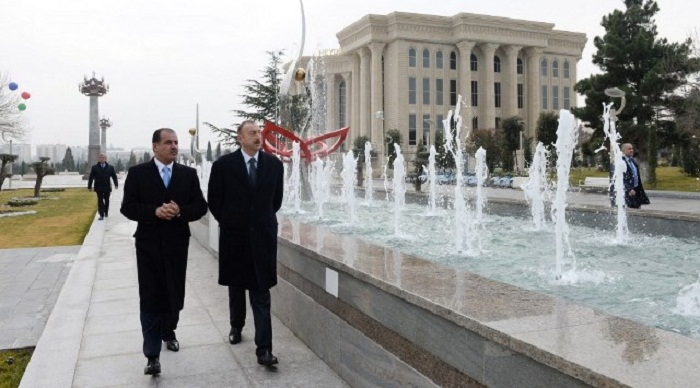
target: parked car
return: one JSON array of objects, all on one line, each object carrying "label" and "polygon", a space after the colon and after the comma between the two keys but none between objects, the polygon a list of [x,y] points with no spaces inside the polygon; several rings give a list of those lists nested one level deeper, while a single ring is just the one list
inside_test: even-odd
[{"label": "parked car", "polygon": [[453,184],[457,181],[453,173],[445,173],[443,174],[438,174],[436,179],[438,184],[442,185]]}]

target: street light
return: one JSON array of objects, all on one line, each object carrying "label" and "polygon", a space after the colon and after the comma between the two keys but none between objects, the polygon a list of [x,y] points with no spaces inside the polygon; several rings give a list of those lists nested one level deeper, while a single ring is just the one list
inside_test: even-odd
[{"label": "street light", "polygon": [[626,104],[625,92],[617,87],[609,88],[604,90],[604,94],[610,97],[615,98],[621,98],[621,103],[619,109],[610,109],[610,119],[613,121],[618,121],[617,116],[624,108]]}]

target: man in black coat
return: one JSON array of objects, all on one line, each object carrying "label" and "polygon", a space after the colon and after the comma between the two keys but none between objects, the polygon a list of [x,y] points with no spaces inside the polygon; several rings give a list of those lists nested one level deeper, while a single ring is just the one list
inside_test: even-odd
[{"label": "man in black coat", "polygon": [[109,204],[109,199],[112,189],[110,181],[110,177],[113,180],[115,188],[118,188],[118,182],[116,173],[114,167],[106,162],[106,155],[102,153],[98,155],[98,163],[92,166],[88,181],[88,190],[92,190],[94,180],[94,190],[97,196],[98,209],[99,215],[99,220],[103,220],[104,217],[108,216]]},{"label": "man in black coat", "polygon": [[270,288],[277,284],[276,265],[278,223],[275,214],[281,207],[283,195],[283,166],[279,159],[260,150],[262,143],[260,128],[254,121],[245,121],[238,127],[237,136],[241,148],[230,154],[223,156],[213,163],[208,186],[208,198],[210,210],[220,226],[219,251],[219,284],[228,286],[231,330],[229,336],[230,344],[240,343],[246,315],[245,290],[248,290],[251,307],[254,317],[256,352],[258,363],[269,367],[279,362],[272,352],[272,334],[270,308]]},{"label": "man in black coat", "polygon": [[174,162],[178,154],[178,141],[176,133],[172,129],[162,128],[154,132],[152,140],[154,156],[152,160],[130,168],[124,186],[124,194],[121,211],[128,219],[138,222],[135,237],[140,303],[140,318],[143,336],[143,353],[149,359],[144,374],[157,375],[162,370],[159,361],[162,340],[170,351],[179,351],[179,343],[174,333],[179,319],[179,311],[184,307],[185,282],[190,231],[188,223],[197,220],[207,213],[207,205],[201,190],[196,170]]},{"label": "man in black coat", "polygon": [[627,165],[627,169],[623,176],[623,181],[625,190],[625,201],[628,208],[639,208],[643,205],[648,205],[650,202],[644,190],[639,173],[639,166],[633,158],[634,150],[633,146],[629,142],[621,145],[621,150],[623,154],[623,159]]}]

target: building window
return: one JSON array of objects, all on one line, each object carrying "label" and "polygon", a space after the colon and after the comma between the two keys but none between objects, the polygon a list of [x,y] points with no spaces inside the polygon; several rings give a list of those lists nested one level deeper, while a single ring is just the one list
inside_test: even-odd
[{"label": "building window", "polygon": [[548,88],[546,85],[542,85],[544,86],[541,86],[542,91],[541,92],[541,105],[542,103],[541,109],[548,109]]},{"label": "building window", "polygon": [[501,71],[501,62],[499,57],[498,56],[494,56],[494,73],[500,73]]},{"label": "building window", "polygon": [[546,59],[542,59],[540,67],[541,67],[541,76],[547,76],[548,70],[548,66],[547,61]]},{"label": "building window", "polygon": [[494,85],[494,103],[496,108],[500,108],[501,106],[501,83],[499,82],[495,82]]},{"label": "building window", "polygon": [[408,92],[409,96],[409,104],[416,104],[416,85],[417,81],[415,77],[409,77],[409,83],[408,88],[409,88]]},{"label": "building window", "polygon": [[437,79],[436,80],[436,105],[443,105],[443,79],[439,78]]},{"label": "building window", "polygon": [[500,125],[501,121],[500,117],[496,117],[495,120],[495,127],[496,129],[500,129]]},{"label": "building window", "polygon": [[430,78],[423,78],[423,92],[422,90],[423,97],[422,102],[423,100],[423,104],[430,104]]},{"label": "building window", "polygon": [[436,56],[436,66],[438,69],[442,69],[443,67],[443,54],[441,51],[437,51]]},{"label": "building window", "polygon": [[557,110],[559,109],[559,91],[558,86],[552,86],[552,109]]},{"label": "building window", "polygon": [[422,56],[423,60],[423,68],[429,68],[430,66],[430,53],[428,49],[424,49],[423,52]]},{"label": "building window", "polygon": [[472,53],[470,56],[470,67],[471,71],[478,71],[478,60],[476,55]]},{"label": "building window", "polygon": [[475,115],[472,119],[472,130],[477,130],[478,128],[478,117],[476,116]]},{"label": "building window", "polygon": [[409,51],[409,67],[416,67],[416,50],[412,48],[410,48]]},{"label": "building window", "polygon": [[565,61],[563,65],[563,76],[565,79],[569,79],[570,75],[570,70],[569,66],[570,66],[568,61]]},{"label": "building window", "polygon": [[340,81],[338,88],[338,110],[339,114],[338,117],[339,123],[339,127],[342,128],[347,125],[346,112],[346,104],[347,98],[346,93],[347,87],[346,89],[346,84],[344,81]]},{"label": "building window", "polygon": [[523,85],[524,84],[521,83],[517,84],[517,108],[519,109],[523,109],[524,101]]},{"label": "building window", "polygon": [[478,105],[478,81],[471,81],[471,106],[473,107],[477,107]]},{"label": "building window", "polygon": [[569,109],[570,107],[570,88],[568,87],[563,87],[563,108],[565,109]]},{"label": "building window", "polygon": [[444,138],[444,126],[443,119],[444,121],[443,115],[436,115],[436,138],[440,136]]},{"label": "building window", "polygon": [[523,61],[521,58],[517,58],[516,69],[517,74],[523,74]]},{"label": "building window", "polygon": [[416,118],[417,118],[415,114],[409,114],[409,129],[408,133],[409,137],[409,145],[416,145],[417,134],[417,130],[416,125],[417,127]]},{"label": "building window", "polygon": [[423,130],[423,134],[422,138],[423,140],[423,144],[427,146],[430,144],[430,116],[429,114],[427,115],[423,115],[423,125],[422,123]]},{"label": "building window", "polygon": [[450,80],[450,105],[452,106],[456,106],[457,102],[457,81],[455,80]]},{"label": "building window", "polygon": [[559,77],[559,65],[557,60],[554,60],[552,63],[552,76],[555,77]]},{"label": "building window", "polygon": [[457,68],[457,57],[455,52],[453,50],[450,54],[450,69],[452,70],[456,70]]}]

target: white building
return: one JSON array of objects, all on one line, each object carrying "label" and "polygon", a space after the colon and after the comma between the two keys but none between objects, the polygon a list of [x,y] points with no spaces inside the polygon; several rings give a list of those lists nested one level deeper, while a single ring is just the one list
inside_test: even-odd
[{"label": "white building", "polygon": [[11,154],[19,156],[16,161],[18,163],[24,162],[27,163],[33,162],[31,151],[31,144],[23,143],[12,143],[12,148],[10,151],[10,143],[0,145],[0,153],[5,154]]},{"label": "white building", "polygon": [[533,137],[537,119],[541,111],[556,111],[576,105],[576,93],[572,90],[576,80],[576,66],[586,42],[586,34],[555,30],[553,24],[474,14],[461,13],[450,17],[396,12],[386,15],[367,15],[337,33],[340,47],[334,54],[323,56],[327,89],[327,118],[329,130],[350,126],[349,143],[362,134],[372,140],[374,150],[382,152],[385,130],[397,129],[402,133],[404,153],[413,155],[421,139],[432,145],[436,130],[442,130],[442,121],[457,102],[457,96],[462,95],[466,103],[461,110],[464,125],[469,128],[488,129],[498,128],[500,120],[516,115],[524,120],[526,136]]}]

